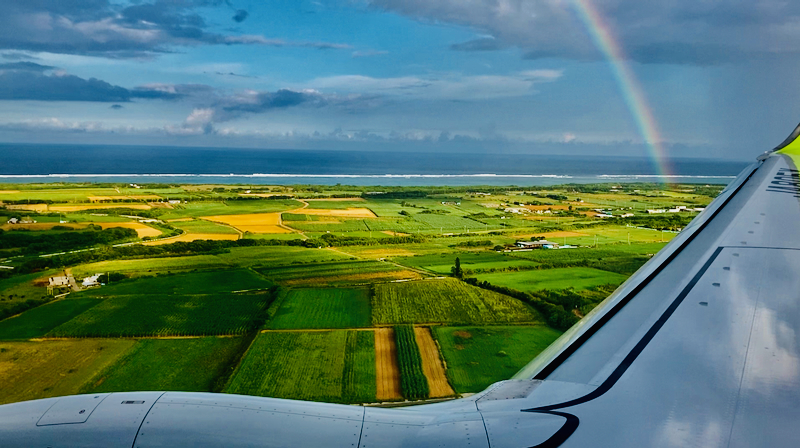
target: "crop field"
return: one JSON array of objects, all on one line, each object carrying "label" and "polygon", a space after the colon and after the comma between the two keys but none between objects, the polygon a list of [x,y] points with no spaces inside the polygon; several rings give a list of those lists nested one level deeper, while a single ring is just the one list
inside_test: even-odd
[{"label": "crop field", "polygon": [[55,204],[47,206],[47,211],[54,212],[71,212],[91,210],[116,209],[121,208],[125,209],[144,210],[150,210],[152,207],[146,204],[132,203],[120,203],[116,204],[85,204],[81,205],[69,204]]},{"label": "crop field", "polygon": [[199,336],[243,334],[260,326],[264,321],[264,311],[271,301],[271,294],[230,294],[219,293],[211,295],[178,295],[156,294],[120,296],[109,298],[49,332],[48,337],[121,337],[148,336]]},{"label": "crop field", "polygon": [[[335,198],[338,200],[326,200],[304,199],[308,204],[307,210],[317,210],[321,211],[328,210],[332,211],[364,208],[366,201],[360,198]],[[370,216],[374,216],[374,214]]]},{"label": "crop field", "polygon": [[484,250],[480,252],[460,252],[448,254],[437,254],[395,259],[395,261],[403,265],[425,269],[441,275],[449,275],[455,262],[455,258],[459,258],[462,269],[476,270],[516,268],[534,267],[539,264],[528,260],[511,257],[503,253]]},{"label": "crop field", "polygon": [[199,220],[192,220],[188,221],[171,223],[172,226],[183,230],[189,233],[194,234],[240,234],[236,230],[228,226],[218,224],[211,222]]},{"label": "crop field", "polygon": [[316,329],[357,328],[368,327],[371,323],[371,314],[368,291],[366,288],[305,288],[291,290],[283,300],[276,314],[267,325],[269,329]]},{"label": "crop field", "polygon": [[291,231],[281,226],[281,213],[260,213],[258,214],[234,215],[204,216],[200,218],[208,221],[222,223],[234,227],[242,232],[261,233],[291,233]]},{"label": "crop field", "polygon": [[402,393],[400,379],[400,371],[397,360],[397,351],[394,330],[390,327],[386,328],[376,328],[374,331],[376,370],[376,397],[378,401],[390,401],[402,399]]},{"label": "crop field", "polygon": [[154,273],[198,269],[229,268],[230,264],[213,255],[198,255],[196,256],[154,258],[123,260],[116,260],[104,261],[80,265],[73,268],[73,272],[76,277],[83,277],[99,273],[119,272],[136,276],[149,275]]},{"label": "crop field", "polygon": [[371,403],[376,401],[376,374],[375,337],[373,331],[348,331],[346,340],[345,359],[343,374],[342,401],[346,403]]},{"label": "crop field", "polygon": [[22,230],[31,231],[45,231],[50,230],[54,227],[68,227],[74,229],[81,229],[86,228],[89,224],[62,223],[56,222],[36,222],[38,223],[26,224],[4,224],[0,225],[0,229],[6,231]]},{"label": "crop field", "polygon": [[65,299],[48,303],[29,310],[19,315],[0,321],[0,340],[14,340],[36,338],[41,337],[53,329],[101,302],[101,300],[90,298],[81,298],[77,299]]},{"label": "crop field", "polygon": [[148,295],[152,294],[163,295],[185,295],[208,294],[261,289],[268,288],[274,284],[263,279],[251,271],[244,269],[237,269],[233,270],[222,270],[195,272],[175,275],[165,275],[154,277],[126,280],[97,289],[90,289],[80,294],[98,297],[108,297],[128,295]]},{"label": "crop field", "polygon": [[156,237],[162,234],[161,231],[138,222],[100,222],[96,224],[100,226],[104,229],[111,228],[126,228],[135,230],[139,238],[150,237]]},{"label": "crop field", "polygon": [[409,325],[399,325],[394,327],[395,337],[397,348],[397,353],[398,363],[400,370],[400,380],[403,396],[407,399],[412,400],[416,400],[428,398],[430,391],[427,379],[423,370],[422,363],[422,358],[417,344],[413,326]]},{"label": "crop field", "polygon": [[332,331],[298,332],[267,331],[259,334],[245,356],[224,392],[230,393],[282,398],[289,398],[316,401],[345,402],[343,376],[345,365],[348,330],[334,330]]},{"label": "crop field", "polygon": [[186,233],[173,237],[151,241],[147,241],[141,244],[150,246],[157,245],[170,244],[178,242],[188,242],[204,240],[239,240],[239,234],[234,234],[212,233],[208,234],[198,233]]},{"label": "crop field", "polygon": [[291,221],[284,224],[298,230],[310,232],[330,232],[334,233],[349,232],[363,232],[369,230],[364,220],[355,220],[347,219],[349,220],[330,222],[332,221]]},{"label": "crop field", "polygon": [[169,220],[192,217],[197,218],[204,216],[230,215],[243,214],[259,214],[272,213],[292,210],[300,208],[303,204],[294,200],[283,200],[266,199],[262,200],[243,200],[222,202],[222,201],[191,202],[174,206],[175,207],[161,215],[161,219]]},{"label": "crop field", "polygon": [[470,393],[482,391],[492,383],[510,378],[560,336],[560,332],[545,326],[500,326],[498,327],[433,327],[432,331],[440,346],[447,365],[447,376],[457,393]]},{"label": "crop field", "polygon": [[[337,208],[333,209],[325,208],[310,208],[303,209],[302,213],[309,215],[313,215],[327,217],[354,218],[375,218],[378,216],[367,208],[347,208],[343,209]],[[341,204],[340,202],[335,204]],[[326,202],[325,204],[330,204]]]},{"label": "crop field", "polygon": [[131,340],[72,340],[66,341],[15,342],[0,342],[0,385],[0,404],[57,396],[78,394],[85,383],[99,371],[104,370],[114,363],[129,349],[136,343]]},{"label": "crop field", "polygon": [[390,263],[375,261],[345,261],[330,263],[306,264],[278,267],[261,267],[255,269],[266,277],[287,285],[339,284],[348,283],[357,283],[369,280],[390,280],[419,278],[419,274],[411,271],[404,270]]},{"label": "crop field", "polygon": [[119,199],[132,196],[157,197],[160,195],[172,194],[183,190],[177,189],[148,189],[106,188],[53,188],[49,185],[44,188],[30,188],[30,185],[25,185],[24,188],[12,190],[0,190],[0,200],[5,200],[18,201],[25,200],[36,201],[77,202],[90,200],[90,197],[108,197]]},{"label": "crop field", "polygon": [[446,375],[445,368],[440,357],[439,350],[432,336],[430,328],[426,327],[414,327],[414,332],[421,357],[423,371],[429,387],[429,394],[430,398],[447,397],[455,395],[454,391],[450,385]]},{"label": "crop field", "polygon": [[577,290],[608,284],[620,284],[626,280],[628,276],[593,268],[577,267],[562,268],[483,274],[476,275],[480,281],[487,281],[492,284],[523,291],[533,291],[547,289],[551,290],[573,288]]},{"label": "crop field", "polygon": [[465,218],[458,216],[430,214],[422,214],[418,213],[413,215],[414,220],[423,223],[430,228],[436,230],[454,232],[462,232],[468,230],[485,230],[489,228],[484,224],[471,219]]},{"label": "crop field", "polygon": [[104,370],[99,372],[84,385],[80,392],[86,393],[136,391],[184,391],[211,392],[222,387],[218,380],[230,374],[232,365],[238,360],[238,356],[243,349],[243,338],[217,337],[186,339],[141,339],[117,361]]},{"label": "crop field", "polygon": [[429,280],[375,285],[372,301],[373,317],[373,324],[423,323],[492,324],[514,322],[537,322],[541,320],[536,312],[527,305],[516,299],[472,286],[455,279],[436,279]]},{"label": "crop field", "polygon": [[308,263],[320,263],[346,260],[351,258],[336,251],[284,246],[261,246],[253,247],[232,248],[229,253],[218,254],[217,258],[226,263],[244,266],[255,266],[259,265],[274,266],[294,265],[298,267]]}]

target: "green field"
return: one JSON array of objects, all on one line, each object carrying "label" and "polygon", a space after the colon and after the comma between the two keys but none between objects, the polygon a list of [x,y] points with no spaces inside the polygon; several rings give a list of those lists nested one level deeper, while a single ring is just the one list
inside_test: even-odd
[{"label": "green field", "polygon": [[502,326],[500,327],[432,327],[433,333],[438,342],[447,365],[447,377],[457,393],[472,393],[482,391],[492,383],[510,378],[560,336],[560,332],[544,326]]},{"label": "green field", "polygon": [[299,332],[286,332],[272,331],[261,333],[248,351],[225,391],[229,393],[318,401],[347,402],[353,390],[367,391],[370,385],[354,383],[347,384],[344,380],[345,359],[357,359],[357,367],[365,372],[358,375],[349,375],[352,381],[371,381],[371,387],[375,388],[374,377],[374,350],[371,365],[368,355],[364,355],[366,339],[361,341],[361,350],[357,351],[355,356],[347,357],[348,333],[356,330],[335,330],[331,331]]},{"label": "green field", "polygon": [[206,337],[190,339],[147,339],[139,341],[118,361],[99,373],[86,384],[80,392],[85,393],[135,391],[186,391],[209,392],[217,391],[223,386],[218,382],[225,379],[235,365],[246,341],[241,338]]},{"label": "green field", "polygon": [[368,327],[371,323],[371,315],[369,295],[367,288],[305,288],[291,290],[281,303],[276,314],[268,323],[268,329],[314,329],[357,328]]},{"label": "green field", "polygon": [[397,360],[400,372],[400,380],[403,396],[409,400],[416,400],[428,398],[429,394],[429,385],[422,367],[422,360],[414,331],[413,325],[399,325],[394,327],[394,331],[397,349]]},{"label": "green field", "polygon": [[[344,262],[301,264],[289,266],[256,268],[257,271],[266,277],[280,283],[289,284],[301,284],[306,285],[360,283],[365,281],[383,278],[388,279],[403,278],[402,273],[407,272],[390,263],[375,261],[344,261]],[[405,278],[410,278],[415,276],[406,274]]]},{"label": "green field", "polygon": [[[278,246],[261,246],[257,247],[244,247],[231,249],[229,253],[218,254],[217,259],[228,264],[242,266],[279,266],[294,265],[304,263],[317,263],[333,261],[347,260],[349,257],[338,252],[313,248]],[[283,234],[287,236],[291,236],[293,240],[299,236],[295,234]],[[281,235],[268,235],[274,237]]]},{"label": "green field", "polygon": [[83,277],[99,273],[119,272],[134,276],[151,275],[155,273],[174,271],[183,271],[195,269],[209,269],[218,268],[225,269],[230,267],[230,265],[214,255],[195,255],[197,256],[153,258],[104,261],[80,265],[74,268],[73,272],[76,277]]},{"label": "green field", "polygon": [[29,310],[17,316],[0,321],[0,339],[5,340],[26,339],[35,338],[43,336],[54,328],[66,322],[101,302],[101,300],[90,298],[80,298],[76,299],[65,299],[49,303]]},{"label": "green field", "polygon": [[196,272],[126,280],[96,289],[91,289],[81,293],[96,297],[107,297],[131,295],[147,295],[151,294],[168,295],[185,295],[208,294],[269,288],[273,283],[265,280],[251,271],[243,269],[223,270]]},{"label": "green field", "polygon": [[422,323],[492,324],[514,322],[536,322],[540,320],[537,313],[527,305],[516,299],[472,286],[455,279],[438,279],[397,283],[379,284],[374,286],[374,294],[372,300],[373,324]]},{"label": "green field", "polygon": [[239,234],[239,232],[231,227],[222,225],[207,221],[201,220],[196,221],[168,223],[172,226],[183,230],[190,233],[224,234]]},{"label": "green field", "polygon": [[396,258],[395,261],[403,265],[425,269],[441,275],[449,275],[455,262],[455,258],[459,258],[462,269],[475,271],[477,270],[517,268],[536,267],[539,263],[512,257],[503,253],[485,250],[479,252],[459,252],[448,254],[436,254],[408,257]]},{"label": "green field", "polygon": [[136,343],[131,340],[94,340],[83,340],[26,342],[0,342],[0,367],[0,404],[50,397],[77,394],[94,375],[112,365]]},{"label": "green field", "polygon": [[578,267],[548,269],[482,274],[475,276],[481,281],[487,281],[494,285],[503,286],[522,291],[533,291],[547,289],[551,290],[573,288],[577,290],[608,284],[620,284],[626,280],[627,276],[594,268]]},{"label": "green field", "polygon": [[271,293],[253,294],[230,294],[219,293],[211,295],[178,295],[156,294],[118,296],[106,299],[100,304],[93,307],[49,332],[46,336],[57,337],[121,337],[144,336],[196,336],[241,334],[259,327],[263,324],[266,317],[265,310],[273,298]]},{"label": "green field", "polygon": [[222,202],[224,201],[192,202],[179,205],[174,208],[163,213],[160,218],[165,220],[195,217],[240,214],[263,213],[269,213],[278,212],[300,208],[302,204],[293,200],[275,200],[265,199],[263,200],[241,200]]},{"label": "green field", "polygon": [[346,340],[345,361],[343,373],[342,401],[346,403],[370,403],[376,401],[375,344],[373,331],[348,331]]}]

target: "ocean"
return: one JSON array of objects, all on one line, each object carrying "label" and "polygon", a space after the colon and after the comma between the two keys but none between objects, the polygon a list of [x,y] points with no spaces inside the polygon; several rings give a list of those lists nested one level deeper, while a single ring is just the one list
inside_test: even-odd
[{"label": "ocean", "polygon": [[140,183],[200,183],[289,185],[293,184],[410,186],[509,185],[526,186],[570,183],[629,182],[654,182],[727,184],[746,166],[747,162],[698,159],[671,159],[671,176],[661,175],[651,160],[643,157],[614,157],[513,154],[451,154],[309,150],[294,150],[136,146],[0,144],[0,183],[109,182]]}]

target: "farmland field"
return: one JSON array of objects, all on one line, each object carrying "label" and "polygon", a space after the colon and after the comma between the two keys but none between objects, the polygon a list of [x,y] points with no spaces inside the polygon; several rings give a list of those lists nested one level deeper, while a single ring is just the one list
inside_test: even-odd
[{"label": "farmland field", "polygon": [[111,228],[127,228],[135,230],[137,233],[139,238],[150,237],[156,237],[162,234],[161,231],[138,222],[101,222],[97,224],[104,229]]},{"label": "farmland field", "polygon": [[476,276],[480,281],[487,281],[492,284],[523,291],[532,291],[546,289],[554,290],[572,288],[580,290],[607,284],[620,284],[626,280],[626,276],[612,272],[592,268],[580,267],[546,269],[515,272],[480,274]]},{"label": "farmland field", "polygon": [[196,255],[198,256],[154,258],[104,261],[80,265],[73,269],[74,275],[78,277],[83,277],[97,273],[119,272],[137,276],[148,275],[164,271],[175,271],[196,269],[229,268],[229,264],[212,255]]},{"label": "farmland field", "polygon": [[281,213],[263,213],[259,214],[230,215],[208,216],[203,216],[202,219],[207,221],[225,224],[235,228],[243,232],[260,233],[291,233],[291,231],[281,226]]},{"label": "farmland field", "polygon": [[87,340],[24,342],[0,342],[0,385],[0,404],[28,400],[79,393],[85,383],[99,371],[106,369],[136,343],[131,340],[96,340]]},{"label": "farmland field", "polygon": [[430,328],[424,327],[414,327],[414,331],[416,339],[421,357],[423,371],[428,383],[431,398],[454,396],[455,393],[449,384],[444,366],[440,357],[439,350],[432,336]]},{"label": "farmland field", "polygon": [[419,278],[419,275],[413,272],[404,270],[389,263],[374,261],[348,261],[344,262],[309,264],[278,267],[268,267],[256,268],[257,271],[267,277],[283,284],[292,285],[341,284],[364,282],[370,280],[387,280]]},{"label": "farmland field", "polygon": [[291,210],[299,208],[302,204],[293,200],[281,200],[266,199],[262,200],[244,200],[221,202],[222,201],[192,202],[176,206],[161,216],[162,219],[177,219],[190,217],[197,218],[203,216],[232,215],[242,214],[271,213]]},{"label": "farmland field", "polygon": [[291,290],[288,295],[282,302],[274,318],[269,321],[268,328],[275,329],[357,328],[370,326],[371,316],[368,292],[367,288],[305,288]]},{"label": "farmland field", "polygon": [[43,336],[51,330],[101,302],[101,300],[90,298],[81,298],[77,299],[66,299],[52,302],[29,310],[17,316],[0,321],[0,340],[10,340],[35,338]]},{"label": "farmland field", "polygon": [[129,391],[187,391],[210,392],[223,385],[217,384],[218,379],[230,373],[231,364],[235,363],[243,342],[243,338],[231,338],[208,337],[189,339],[141,339],[116,362],[94,376],[82,389],[82,393]]},{"label": "farmland field", "polygon": [[474,324],[492,324],[514,322],[536,322],[540,320],[538,314],[527,305],[516,299],[472,286],[455,279],[438,279],[398,283],[380,284],[376,285],[372,301],[373,315],[373,323],[378,324],[409,323],[451,323]]},{"label": "farmland field", "polygon": [[239,234],[236,230],[230,227],[203,220],[195,220],[193,221],[179,222],[171,223],[172,226],[183,230],[189,233],[200,234]]},{"label": "farmland field", "polygon": [[413,326],[411,325],[399,325],[394,327],[397,350],[397,357],[400,370],[400,381],[403,394],[406,399],[415,400],[428,398],[430,390],[427,379],[423,370],[422,361]]},{"label": "farmland field", "polygon": [[174,275],[164,275],[153,277],[128,280],[108,285],[99,289],[93,289],[83,292],[82,294],[98,297],[156,294],[163,295],[182,295],[205,294],[269,288],[273,284],[261,278],[251,271],[244,269],[235,270],[227,270],[205,271]]},{"label": "farmland field", "polygon": [[434,272],[441,275],[449,275],[454,264],[455,258],[459,258],[462,269],[476,270],[483,269],[503,269],[513,267],[536,267],[538,263],[522,259],[512,257],[504,254],[491,251],[484,251],[480,252],[459,252],[448,254],[425,255],[416,257],[400,258],[394,260],[401,264],[424,269]]},{"label": "farmland field", "polygon": [[271,331],[260,333],[245,356],[225,391],[229,393],[319,401],[344,402],[343,374],[345,365],[348,330],[332,330],[334,331],[298,332]]},{"label": "farmland field", "polygon": [[432,327],[433,333],[441,347],[442,353],[447,363],[447,376],[457,393],[478,392],[495,382],[511,378],[518,371],[560,336],[560,332],[544,326],[501,326],[497,327]]},{"label": "farmland field", "polygon": [[342,401],[348,403],[370,403],[376,401],[376,376],[375,339],[373,331],[347,331],[345,362],[343,374],[343,384]]},{"label": "farmland field", "polygon": [[192,233],[186,233],[177,236],[158,240],[144,242],[143,245],[151,246],[158,245],[169,244],[179,242],[188,242],[204,240],[239,240],[239,234],[232,234],[212,233],[208,234]]},{"label": "farmland field", "polygon": [[57,337],[121,337],[144,336],[185,336],[226,335],[241,334],[259,327],[264,321],[264,311],[271,301],[272,294],[232,294],[219,293],[211,295],[180,295],[158,294],[118,296],[106,299],[101,303],[50,331],[46,336]]},{"label": "farmland field", "polygon": [[391,327],[387,328],[376,328],[374,332],[376,371],[376,397],[378,401],[390,401],[402,399],[402,393],[400,379],[400,371],[397,360],[397,352],[394,331]]}]

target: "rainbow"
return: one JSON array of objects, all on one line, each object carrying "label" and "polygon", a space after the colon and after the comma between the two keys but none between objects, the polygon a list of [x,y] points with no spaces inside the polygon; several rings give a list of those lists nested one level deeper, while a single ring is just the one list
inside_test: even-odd
[{"label": "rainbow", "polygon": [[590,0],[574,0],[579,17],[589,32],[596,46],[604,55],[608,61],[627,106],[633,117],[637,127],[649,150],[656,173],[667,181],[672,175],[672,171],[666,156],[659,131],[651,109],[648,104],[645,94],[637,78],[627,63],[623,49],[613,34],[611,29],[597,9],[591,4]]}]

